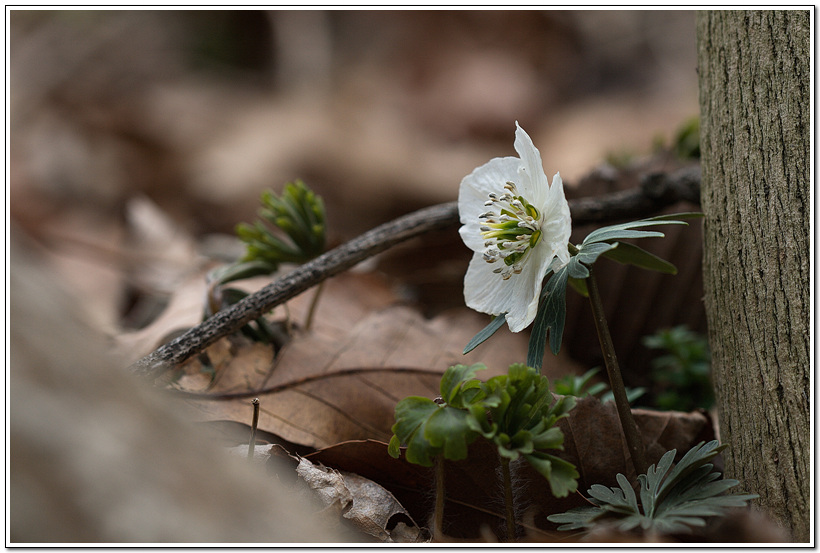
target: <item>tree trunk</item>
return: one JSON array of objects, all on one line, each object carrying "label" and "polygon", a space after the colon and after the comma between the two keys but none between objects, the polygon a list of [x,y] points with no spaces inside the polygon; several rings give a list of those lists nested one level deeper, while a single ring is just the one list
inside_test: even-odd
[{"label": "tree trunk", "polygon": [[791,532],[794,541],[810,541],[810,230],[810,32],[808,11],[717,11],[697,13],[697,32],[700,93],[702,166],[702,207],[706,216],[704,226],[704,275],[705,299],[722,441],[730,445],[724,452],[727,477],[738,478],[743,492],[760,494],[757,504]]}]

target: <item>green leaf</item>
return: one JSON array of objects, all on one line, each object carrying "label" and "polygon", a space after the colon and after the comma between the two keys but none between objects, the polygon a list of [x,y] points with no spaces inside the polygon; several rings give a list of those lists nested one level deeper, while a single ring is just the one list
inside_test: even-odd
[{"label": "green leaf", "polygon": [[[628,403],[632,403],[642,396],[646,393],[646,389],[642,387],[637,387],[635,388],[626,388],[626,394]],[[600,402],[605,403],[610,401],[614,401],[614,394],[612,390],[608,390],[600,396]]]},{"label": "green leaf", "polygon": [[686,223],[677,219],[684,218],[692,218],[686,214],[676,214],[674,215],[666,215],[625,223],[603,227],[592,232],[583,240],[582,245],[589,244],[596,242],[603,242],[619,240],[629,238],[656,237],[664,237],[663,233],[656,231],[638,231],[633,229],[656,225],[673,224],[680,224],[685,225]]},{"label": "green leaf", "polygon": [[644,269],[651,270],[667,274],[677,274],[677,268],[671,263],[633,244],[625,242],[616,242],[616,248],[606,251],[603,255],[608,258],[623,264],[630,264]]},{"label": "green leaf", "polygon": [[400,454],[400,447],[401,445],[400,441],[396,435],[393,435],[390,440],[388,447],[388,452],[391,457],[395,458],[399,458]]},{"label": "green leaf", "polygon": [[564,436],[560,428],[554,426],[541,433],[533,437],[533,445],[535,449],[563,449]]},{"label": "green leaf", "polygon": [[467,354],[494,334],[499,329],[506,323],[505,314],[501,314],[494,317],[492,321],[483,329],[476,334],[468,343],[463,352],[463,354]]},{"label": "green leaf", "polygon": [[[592,232],[585,240],[582,244],[604,243],[608,243],[624,239],[634,239],[641,238],[662,237],[666,236],[662,232],[656,231],[635,230],[627,229],[616,229],[605,227]],[[655,224],[673,224],[670,222],[665,223],[652,223]]]},{"label": "green leaf", "polygon": [[589,293],[587,287],[585,278],[574,278],[570,276],[568,279],[568,283],[572,286],[574,290],[584,297],[589,297]]},{"label": "green leaf", "polygon": [[565,523],[557,529],[561,531],[584,529],[591,526],[594,519],[602,515],[605,512],[598,507],[592,507],[586,506],[572,509],[564,513],[553,514],[547,517],[549,521],[556,523]]},{"label": "green leaf", "polygon": [[523,456],[534,469],[548,479],[552,494],[557,498],[566,497],[577,490],[577,480],[580,476],[573,464],[557,457],[546,453],[539,452]]},{"label": "green leaf", "polygon": [[528,350],[527,365],[539,371],[542,365],[547,335],[549,333],[550,348],[553,354],[557,355],[560,349],[566,315],[566,289],[569,267],[565,266],[551,276],[542,295],[538,311],[532,327]]},{"label": "green leaf", "polygon": [[[604,242],[593,242],[595,243],[583,244],[579,246],[577,255],[572,258],[577,262],[588,266],[593,264],[599,256],[607,252],[616,248],[618,244],[612,244]],[[586,278],[589,274],[585,267],[583,273],[570,271],[570,276],[577,278]]]},{"label": "green leaf", "polygon": [[443,400],[448,404],[458,408],[466,408],[462,401],[457,401],[458,397],[463,389],[464,385],[472,381],[471,387],[476,387],[480,384],[475,378],[475,373],[479,370],[485,370],[486,366],[482,364],[475,364],[470,366],[459,364],[448,368],[442,377],[440,384],[440,394]]},{"label": "green leaf", "polygon": [[625,531],[639,526],[647,530],[670,533],[688,532],[693,528],[705,525],[703,517],[723,515],[728,507],[743,506],[757,495],[719,495],[738,484],[737,480],[720,480],[720,474],[712,471],[713,465],[708,462],[724,447],[713,441],[707,444],[700,443],[688,451],[673,469],[672,466],[676,451],[672,450],[664,454],[656,466],[651,464],[646,474],[637,476],[640,487],[640,506],[631,485],[621,473],[616,476],[619,486],[614,488],[598,485],[591,486],[588,492],[596,506],[571,510],[566,513],[548,516],[548,521],[567,523],[558,529],[590,528],[600,520],[614,518],[617,522],[617,527]]},{"label": "green leaf", "polygon": [[634,491],[631,485],[628,481],[624,475],[620,473],[616,475],[616,479],[618,483],[623,491],[625,499],[629,506],[634,512],[638,512],[638,505],[636,496]]},{"label": "green leaf", "polygon": [[645,220],[666,221],[670,220],[675,221],[690,219],[697,219],[704,218],[705,214],[701,212],[679,212],[681,213],[666,214],[653,217]]},{"label": "green leaf", "polygon": [[[467,446],[476,439],[481,428],[473,428],[475,423],[470,415],[471,405],[484,397],[480,381],[474,378],[475,372],[486,368],[479,363],[471,366],[457,365],[449,367],[442,377],[440,384],[440,391],[445,403],[439,404],[427,398],[416,396],[410,396],[400,401],[395,408],[395,423],[392,428],[393,434],[387,451],[395,457],[399,455],[401,443],[407,444],[406,457],[409,462],[426,466],[432,466],[434,456],[443,455],[445,459],[457,460],[464,459],[467,454]],[[480,412],[484,412],[483,406],[478,405]]]},{"label": "green leaf", "polygon": [[424,437],[423,425],[430,416],[439,409],[438,405],[430,399],[417,396],[409,396],[398,403],[395,409],[396,422],[391,429],[399,442],[407,444],[406,457],[409,462],[426,466],[433,466],[432,458],[439,453]]},{"label": "green leaf", "polygon": [[466,420],[468,415],[467,411],[453,408],[441,407],[431,415],[424,425],[424,437],[435,449],[441,449],[445,458],[452,460],[459,460],[467,458],[468,444],[475,440],[477,434],[467,426]]}]

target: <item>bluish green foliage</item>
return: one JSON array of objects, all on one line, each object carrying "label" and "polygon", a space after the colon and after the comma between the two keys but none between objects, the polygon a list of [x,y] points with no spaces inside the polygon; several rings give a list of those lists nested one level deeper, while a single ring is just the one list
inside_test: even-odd
[{"label": "bluish green foliage", "polygon": [[474,349],[490,337],[505,324],[506,320],[505,314],[500,314],[502,315],[495,316],[489,324],[472,338],[463,351],[465,355]]},{"label": "bluish green foliage", "polygon": [[728,508],[745,506],[748,500],[758,497],[757,495],[720,495],[738,484],[738,480],[720,479],[720,473],[712,471],[713,465],[709,462],[726,446],[719,446],[717,440],[705,444],[701,442],[686,453],[682,459],[672,468],[676,450],[666,452],[656,465],[651,465],[646,474],[639,475],[640,504],[631,485],[622,473],[616,476],[619,486],[611,488],[597,484],[588,489],[589,499],[593,506],[576,508],[566,512],[547,516],[551,522],[563,523],[559,530],[589,529],[601,521],[612,521],[620,531],[628,531],[638,528],[664,533],[687,533],[695,527],[705,526],[704,517],[724,514]]},{"label": "bluish green foliage", "polygon": [[585,280],[589,275],[589,269],[602,255],[620,263],[634,265],[638,267],[670,274],[674,274],[678,271],[672,264],[637,246],[622,241],[628,239],[665,236],[662,232],[641,229],[648,226],[686,223],[678,219],[701,217],[700,213],[683,213],[672,215],[667,215],[626,223],[604,227],[591,232],[579,246],[570,246],[571,258],[569,263],[550,276],[542,292],[538,310],[531,333],[528,349],[527,365],[540,370],[548,334],[550,349],[556,356],[560,349],[566,317],[566,287],[568,282],[582,295],[587,295]]},{"label": "bluish green foliage", "polygon": [[[585,372],[582,376],[574,375],[568,375],[554,381],[553,386],[556,394],[578,397],[594,396],[598,395],[602,403],[609,401],[613,401],[613,394],[611,390],[607,390],[607,384],[600,382],[590,385],[591,379],[600,371],[597,367]],[[645,393],[645,389],[641,387],[631,389],[626,389],[627,399],[631,404]]]},{"label": "bluish green foliage", "polygon": [[440,384],[441,404],[426,398],[412,396],[404,399],[396,406],[396,422],[392,428],[393,434],[388,449],[389,454],[398,459],[401,443],[407,444],[406,455],[408,461],[430,467],[438,454],[453,461],[466,458],[468,445],[481,436],[495,444],[502,457],[513,460],[522,456],[549,481],[553,494],[560,498],[577,489],[578,474],[573,465],[544,451],[550,449],[562,449],[564,435],[555,423],[567,414],[576,402],[573,397],[553,397],[549,390],[548,380],[533,369],[521,364],[513,364],[507,374],[494,377],[484,383],[473,377],[476,371],[485,368],[481,365],[450,367],[443,376]]},{"label": "bluish green foliage", "polygon": [[535,320],[531,332],[528,347],[527,364],[539,370],[542,366],[547,336],[549,335],[550,350],[557,355],[560,347],[566,315],[566,286],[569,273],[569,265],[573,265],[574,257],[567,266],[561,268],[549,280],[543,290]]},{"label": "bluish green foliage", "polygon": [[668,352],[653,359],[651,363],[653,380],[661,388],[655,395],[655,405],[659,408],[668,410],[689,411],[698,408],[710,409],[714,402],[714,394],[710,374],[710,355],[708,343],[705,337],[688,329],[684,324],[670,329],[659,330],[656,334],[644,337],[641,342],[648,348]]}]

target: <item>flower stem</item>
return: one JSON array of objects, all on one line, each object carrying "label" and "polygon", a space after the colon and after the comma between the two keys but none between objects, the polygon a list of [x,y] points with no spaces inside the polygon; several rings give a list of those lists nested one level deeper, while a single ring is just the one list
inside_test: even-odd
[{"label": "flower stem", "polygon": [[317,286],[310,304],[305,323],[305,330],[309,331],[311,328],[318,301],[323,289],[325,281],[321,281]]},{"label": "flower stem", "polygon": [[504,457],[500,457],[505,499],[505,508],[507,531],[507,541],[511,542],[515,541],[516,528],[513,501],[510,467],[510,460]]},{"label": "flower stem", "polygon": [[433,532],[435,541],[441,541],[443,537],[443,518],[445,494],[445,487],[444,482],[445,478],[444,467],[444,459],[442,455],[438,455],[435,459],[435,470],[436,492]]},{"label": "flower stem", "polygon": [[646,474],[648,466],[640,433],[631,411],[605,315],[599,289],[592,268],[588,266],[589,274],[586,280],[596,328],[604,357],[606,367],[618,414],[634,467],[637,475]]}]

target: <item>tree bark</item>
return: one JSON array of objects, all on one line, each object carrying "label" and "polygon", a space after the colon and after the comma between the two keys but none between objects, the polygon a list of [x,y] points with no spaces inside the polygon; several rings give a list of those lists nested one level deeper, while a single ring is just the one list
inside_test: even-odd
[{"label": "tree bark", "polygon": [[698,64],[701,119],[702,180],[701,202],[704,213],[704,276],[705,298],[721,437],[730,447],[724,452],[727,477],[738,478],[743,492],[759,493],[758,505],[791,531],[794,541],[810,541],[810,206],[810,32],[808,11],[717,11],[697,13]]}]

